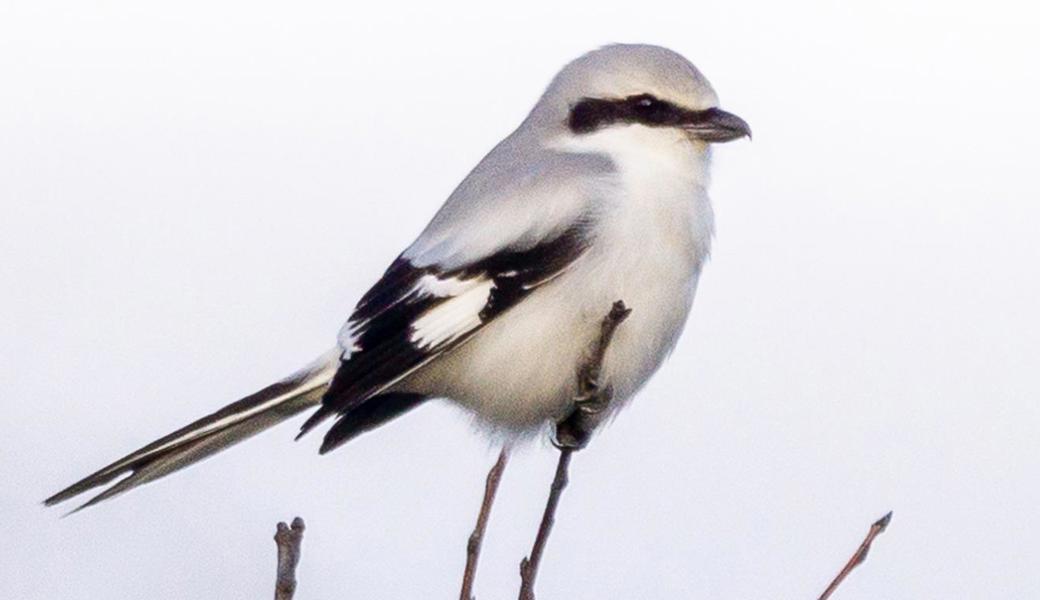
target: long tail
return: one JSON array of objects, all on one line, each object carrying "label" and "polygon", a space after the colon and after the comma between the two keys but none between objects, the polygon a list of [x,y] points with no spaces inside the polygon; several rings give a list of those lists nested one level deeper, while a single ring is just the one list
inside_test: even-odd
[{"label": "long tail", "polygon": [[107,484],[121,476],[127,475],[71,512],[76,512],[190,465],[267,429],[307,409],[318,405],[339,363],[339,350],[330,350],[310,365],[290,376],[167,435],[101,469],[48,498],[43,503],[48,506],[62,502],[93,488]]}]

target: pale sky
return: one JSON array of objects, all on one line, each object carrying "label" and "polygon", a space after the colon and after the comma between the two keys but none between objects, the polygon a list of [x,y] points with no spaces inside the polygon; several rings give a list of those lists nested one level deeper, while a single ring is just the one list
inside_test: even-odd
[{"label": "pale sky", "polygon": [[[457,410],[435,403],[321,458],[316,435],[294,444],[295,420],[184,472],[68,519],[38,505],[44,497],[96,468],[295,369],[329,346],[350,308],[482,155],[519,123],[560,65],[591,48],[614,41],[656,43],[686,55],[712,80],[724,107],[750,121],[756,138],[717,149],[712,190],[719,233],[685,335],[670,360],[618,420],[577,457],[539,579],[539,598],[815,598],[848,557],[874,519],[893,509],[893,523],[835,599],[1027,598],[1040,596],[1040,351],[1040,203],[1035,164],[1040,152],[1037,8],[1008,2],[537,2],[455,5],[217,2],[7,2],[0,5],[0,343],[5,425],[0,439],[0,596],[11,598],[263,598],[273,590],[275,522],[300,514],[308,521],[297,599],[456,597],[468,537],[494,451]],[[480,600],[516,597],[518,563],[530,547],[555,462],[555,450],[538,445],[516,456],[505,475],[476,582]]]}]

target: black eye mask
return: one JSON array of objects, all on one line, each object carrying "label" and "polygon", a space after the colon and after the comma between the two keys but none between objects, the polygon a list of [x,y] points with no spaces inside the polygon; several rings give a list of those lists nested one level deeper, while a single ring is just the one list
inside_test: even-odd
[{"label": "black eye mask", "polygon": [[584,98],[571,107],[567,123],[570,130],[576,134],[587,134],[615,124],[639,124],[651,127],[674,127],[682,129],[691,136],[705,142],[725,142],[752,135],[747,123],[735,115],[714,107],[701,110],[690,110],[647,94],[640,94],[617,99]]},{"label": "black eye mask", "polygon": [[584,98],[571,107],[567,125],[576,134],[588,133],[610,125],[619,123],[628,124],[634,123],[657,127],[676,126],[684,124],[692,112],[648,94],[641,94],[619,99]]}]

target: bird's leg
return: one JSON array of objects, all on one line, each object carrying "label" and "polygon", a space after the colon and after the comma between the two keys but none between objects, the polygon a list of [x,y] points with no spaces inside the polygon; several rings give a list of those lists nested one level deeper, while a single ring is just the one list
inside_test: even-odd
[{"label": "bird's leg", "polygon": [[614,303],[609,313],[602,320],[600,326],[600,334],[589,350],[588,357],[578,368],[577,377],[578,392],[574,400],[574,407],[565,418],[556,423],[553,444],[560,449],[578,450],[586,446],[593,431],[599,425],[604,411],[609,405],[614,393],[610,385],[604,386],[600,380],[603,360],[616,329],[628,316],[632,310],[625,306],[624,302],[619,300]]}]

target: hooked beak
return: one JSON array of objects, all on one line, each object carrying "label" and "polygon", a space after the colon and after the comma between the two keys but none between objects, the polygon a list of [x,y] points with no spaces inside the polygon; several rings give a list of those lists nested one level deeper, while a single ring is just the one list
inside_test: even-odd
[{"label": "hooked beak", "polygon": [[693,137],[709,143],[726,142],[745,137],[751,138],[751,131],[747,122],[735,115],[717,108],[710,108],[705,110],[687,112],[682,119],[681,127]]}]

